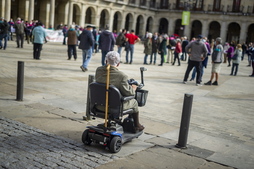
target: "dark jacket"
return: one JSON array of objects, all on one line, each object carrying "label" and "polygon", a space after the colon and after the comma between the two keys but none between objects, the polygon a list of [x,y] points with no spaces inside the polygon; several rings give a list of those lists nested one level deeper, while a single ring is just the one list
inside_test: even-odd
[{"label": "dark jacket", "polygon": [[78,40],[80,41],[79,45],[79,49],[86,50],[90,49],[93,45],[94,43],[94,39],[92,34],[91,31],[85,30],[84,29],[80,35],[79,34]]},{"label": "dark jacket", "polygon": [[189,41],[188,40],[184,40],[182,43],[182,52],[185,52],[185,47],[188,45]]},{"label": "dark jacket", "polygon": [[124,45],[123,45],[126,41],[125,35],[122,33],[121,33],[117,36],[116,41],[116,45],[120,46],[121,47],[126,46]]},{"label": "dark jacket", "polygon": [[166,55],[167,53],[166,42],[167,44],[167,39],[163,39],[159,46],[159,49],[157,50],[159,50],[161,54]]},{"label": "dark jacket", "polygon": [[103,51],[113,51],[113,50],[115,43],[115,39],[113,33],[107,30],[106,30],[102,32],[99,39],[99,49],[101,49]]},{"label": "dark jacket", "polygon": [[24,23],[22,22],[16,22],[14,25],[15,30],[16,32],[14,33],[19,34],[24,34],[24,31],[26,27]]},{"label": "dark jacket", "polygon": [[7,34],[8,33],[9,25],[6,21],[2,21],[2,23],[0,23],[0,34]]},{"label": "dark jacket", "polygon": [[158,47],[160,43],[159,42],[159,38],[157,37],[156,39],[153,35],[152,40],[152,53],[157,53]]}]

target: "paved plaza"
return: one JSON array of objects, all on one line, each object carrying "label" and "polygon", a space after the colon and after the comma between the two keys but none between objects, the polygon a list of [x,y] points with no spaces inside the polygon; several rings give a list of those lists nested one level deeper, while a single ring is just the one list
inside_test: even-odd
[{"label": "paved plaza", "polygon": [[[157,65],[143,65],[143,44],[136,44],[133,64],[121,64],[119,68],[131,77],[140,82],[140,73],[139,68],[144,66],[148,69],[144,73],[145,89],[149,91],[146,106],[140,108],[140,121],[146,127],[143,135],[122,146],[122,150],[116,154],[112,154],[99,145],[84,146],[81,140],[81,136],[86,126],[101,123],[103,119],[95,119],[88,121],[83,120],[83,116],[86,116],[87,91],[89,75],[94,75],[96,68],[101,64],[101,53],[94,54],[88,68],[88,72],[82,72],[80,68],[82,60],[81,50],[78,49],[78,60],[67,60],[67,46],[57,43],[50,42],[44,45],[41,56],[41,60],[33,60],[32,44],[24,44],[24,49],[16,48],[15,41],[9,41],[7,50],[0,50],[0,158],[0,168],[94,168],[105,169],[109,168],[134,169],[140,168],[201,169],[224,169],[229,168],[252,169],[254,165],[254,113],[253,109],[254,99],[254,90],[253,86],[254,78],[250,77],[251,68],[247,66],[246,55],[244,61],[240,63],[238,76],[230,76],[231,67],[227,67],[227,64],[223,64],[219,81],[219,86],[196,86],[195,82],[189,80],[187,84],[182,83],[187,64],[184,60],[180,66],[172,66],[169,62],[159,67],[160,56],[157,56]],[[179,149],[174,146],[178,143],[178,138],[183,105],[183,100],[186,93],[193,94],[193,101],[187,145],[188,149]],[[23,61],[25,66],[24,91],[23,101],[16,101],[17,71],[17,61]],[[203,77],[203,83],[208,81],[210,77],[211,66],[209,62]],[[120,59],[125,63],[125,51]]]}]

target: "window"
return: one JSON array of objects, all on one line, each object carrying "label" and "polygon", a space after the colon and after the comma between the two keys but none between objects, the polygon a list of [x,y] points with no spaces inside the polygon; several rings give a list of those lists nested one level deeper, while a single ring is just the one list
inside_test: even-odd
[{"label": "window", "polygon": [[156,0],[151,0],[150,3],[150,8],[156,8]]},{"label": "window", "polygon": [[221,1],[222,0],[214,0],[213,11],[220,11]]},{"label": "window", "polygon": [[234,0],[233,3],[233,7],[232,12],[240,12],[240,10],[241,0]]},{"label": "window", "polygon": [[168,4],[169,6],[168,1],[169,0],[161,0],[160,7],[160,9],[168,9],[169,8]]},{"label": "window", "polygon": [[146,6],[146,0],[140,0],[140,5],[142,6]]},{"label": "window", "polygon": [[130,5],[131,4],[135,4],[135,0],[129,0]]},{"label": "window", "polygon": [[176,9],[189,10],[202,10],[203,8],[203,0],[177,0],[176,3]]}]

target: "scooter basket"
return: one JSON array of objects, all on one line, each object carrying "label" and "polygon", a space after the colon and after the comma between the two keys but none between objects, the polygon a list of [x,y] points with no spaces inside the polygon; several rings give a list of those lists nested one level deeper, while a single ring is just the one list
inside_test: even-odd
[{"label": "scooter basket", "polygon": [[136,92],[135,99],[137,100],[138,104],[138,106],[142,107],[143,106],[146,104],[147,97],[148,95],[148,91],[147,90],[137,89]]}]

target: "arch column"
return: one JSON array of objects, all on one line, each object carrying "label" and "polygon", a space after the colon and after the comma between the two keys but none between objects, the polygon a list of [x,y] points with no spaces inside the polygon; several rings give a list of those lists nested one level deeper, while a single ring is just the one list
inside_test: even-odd
[{"label": "arch column", "polygon": [[80,26],[84,27],[85,25],[86,9],[86,5],[82,4],[82,5],[81,9],[82,7],[81,11],[82,11],[80,19]]},{"label": "arch column", "polygon": [[49,25],[52,25],[54,27],[55,12],[55,0],[50,0],[50,12]]},{"label": "arch column", "polygon": [[[143,36],[145,36],[146,31],[147,19],[149,18],[145,17],[147,18],[143,18],[143,29],[140,30],[140,34]],[[142,17],[143,17],[143,16],[142,15]]]},{"label": "arch column", "polygon": [[134,29],[136,29],[137,19],[137,15],[138,14],[134,15],[133,20],[133,22],[131,26],[131,29],[134,30],[134,31],[136,35],[137,30]]},{"label": "arch column", "polygon": [[1,11],[0,15],[3,16],[5,16],[5,0],[2,0],[1,3]]},{"label": "arch column", "polygon": [[120,29],[124,29],[125,28],[126,16],[127,15],[123,14],[122,15],[121,21],[122,20],[121,22]]},{"label": "arch column", "polygon": [[192,37],[190,37],[190,31],[191,33],[190,29],[191,29],[190,25],[185,25],[184,28],[184,34],[190,41]]},{"label": "arch column", "polygon": [[72,24],[73,20],[73,2],[69,1],[69,5],[68,6],[69,10],[68,11],[69,13],[68,18],[68,26]]},{"label": "arch column", "polygon": [[208,35],[208,23],[207,25],[208,21],[206,20],[200,23],[202,23],[202,31],[201,31],[203,36],[207,37]]},{"label": "arch column", "polygon": [[227,39],[226,38],[228,30],[227,29],[227,23],[225,22],[223,22],[221,28],[221,32],[220,30],[221,34],[221,37],[223,42],[226,42]]},{"label": "arch column", "polygon": [[[109,24],[108,22],[109,26],[109,31],[110,29],[113,33],[113,30],[114,32],[113,27],[114,13],[114,11],[112,10],[110,11],[109,20]],[[106,22],[106,24],[107,24],[107,23]]]},{"label": "arch column", "polygon": [[172,19],[174,18],[170,18],[168,24],[168,31],[167,31],[169,36],[174,34],[175,24],[174,20]]},{"label": "arch column", "polygon": [[241,23],[241,29],[239,43],[243,44],[241,43],[246,42],[247,34],[247,23],[245,22],[243,23]]},{"label": "arch column", "polygon": [[[11,12],[11,0],[6,0],[5,3],[6,8],[5,11],[5,15],[1,15],[1,16],[5,16],[3,17],[8,21],[9,21]],[[2,7],[4,8],[3,5]]]},{"label": "arch column", "polygon": [[30,8],[28,18],[29,21],[34,19],[34,7],[35,3],[34,5],[34,0],[29,0],[29,10]]}]

